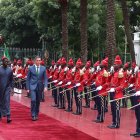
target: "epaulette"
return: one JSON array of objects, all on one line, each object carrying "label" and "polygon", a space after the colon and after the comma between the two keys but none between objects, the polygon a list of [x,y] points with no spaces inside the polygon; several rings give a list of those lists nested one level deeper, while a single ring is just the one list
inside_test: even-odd
[{"label": "epaulette", "polygon": [[103,75],[105,77],[109,77],[109,74],[105,69]]},{"label": "epaulette", "polygon": [[128,69],[127,71],[127,75],[131,75],[131,73]]},{"label": "epaulette", "polygon": [[81,70],[80,68],[80,75],[81,77],[84,73],[83,69]]},{"label": "epaulette", "polygon": [[118,78],[123,78],[124,76],[123,71],[121,69],[118,74]]}]

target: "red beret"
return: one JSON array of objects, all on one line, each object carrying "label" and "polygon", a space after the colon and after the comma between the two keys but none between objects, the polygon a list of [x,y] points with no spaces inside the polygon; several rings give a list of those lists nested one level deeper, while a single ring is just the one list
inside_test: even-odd
[{"label": "red beret", "polygon": [[121,59],[119,55],[117,55],[114,62],[115,65],[121,65],[122,63]]},{"label": "red beret", "polygon": [[90,67],[91,65],[91,61],[87,61],[86,66],[86,67]]},{"label": "red beret", "polygon": [[96,67],[100,65],[100,62],[98,61],[92,66]]},{"label": "red beret", "polygon": [[77,66],[82,66],[82,62],[80,58],[79,58],[76,63]]},{"label": "red beret", "polygon": [[68,65],[73,66],[74,64],[74,62],[72,58],[71,58],[68,63]]},{"label": "red beret", "polygon": [[105,58],[105,59],[101,61],[101,64],[105,66],[108,66],[108,57]]}]

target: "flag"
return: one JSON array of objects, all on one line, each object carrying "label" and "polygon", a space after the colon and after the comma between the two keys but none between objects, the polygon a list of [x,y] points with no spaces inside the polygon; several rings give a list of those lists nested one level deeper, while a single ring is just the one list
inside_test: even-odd
[{"label": "flag", "polygon": [[8,49],[4,43],[5,48],[4,46],[4,57],[8,58],[10,61],[10,56],[8,50]]}]

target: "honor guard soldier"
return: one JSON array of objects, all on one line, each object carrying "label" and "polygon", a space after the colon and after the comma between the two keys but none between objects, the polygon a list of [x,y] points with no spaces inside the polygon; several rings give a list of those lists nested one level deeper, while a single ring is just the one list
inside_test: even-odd
[{"label": "honor guard soldier", "polygon": [[137,73],[137,77],[136,81],[135,86],[136,93],[134,95],[134,99],[135,105],[132,107],[135,109],[136,123],[136,133],[130,134],[130,136],[139,137],[140,137],[140,70],[138,70]]},{"label": "honor guard soldier", "polygon": [[[100,67],[101,69],[97,76],[96,75],[96,79],[95,83],[97,88],[96,89],[96,93],[97,91],[96,95],[97,97],[95,99],[96,105],[97,103],[97,108],[98,112],[97,119],[95,121],[96,123],[100,123],[104,122],[105,112],[105,96],[107,96],[107,94],[106,90],[108,87],[108,75],[109,75],[107,71],[108,65],[108,57],[106,58],[105,59],[101,61]],[[100,96],[97,96],[98,95]]]},{"label": "honor guard soldier", "polygon": [[65,92],[63,92],[63,89],[65,88],[63,88],[65,84],[64,81],[66,77],[66,73],[68,69],[68,67],[66,65],[66,60],[63,56],[61,59],[61,68],[58,79],[58,82],[56,86],[58,86],[59,90],[59,96],[58,100],[59,98],[58,102],[59,100],[59,105],[61,105],[57,108],[61,109],[65,109]]},{"label": "honor guard soldier", "polygon": [[[123,91],[123,95],[127,94],[126,93],[126,88],[128,87],[128,83],[130,75],[128,68],[129,68],[130,63],[128,62],[124,64],[123,71],[124,77],[121,83],[122,84],[124,88]],[[121,108],[126,108],[127,106],[127,99],[122,99],[122,104]]]},{"label": "honor guard soldier", "polygon": [[[96,90],[96,86],[95,83],[96,77],[98,74],[100,70],[100,66],[99,68],[100,63],[98,60],[93,66],[92,70],[91,68],[92,72],[91,76],[89,80],[90,82],[91,80],[91,90],[92,88],[91,94],[92,92],[92,97],[96,95],[96,91],[94,90]],[[90,109],[97,110],[97,105],[94,98],[92,99],[94,102],[94,107]]]},{"label": "honor guard soldier", "polygon": [[[112,100],[117,99],[123,97],[123,90],[122,92],[123,87],[121,87],[121,82],[120,82],[124,76],[123,71],[121,67],[122,67],[122,62],[119,55],[117,55],[114,62],[114,72],[111,80],[109,94],[110,92],[110,100]],[[108,126],[108,127],[112,129],[117,128],[121,127],[120,126],[120,101],[118,100],[117,101],[111,102],[111,106],[112,118],[112,124]]]},{"label": "honor guard soldier", "polygon": [[[130,70],[130,75],[128,83],[129,83],[128,89],[128,93],[131,94],[133,94],[135,91],[135,87],[137,75],[137,74],[136,70],[135,72],[136,64],[137,63],[133,62],[131,67],[133,68]],[[134,106],[135,104],[135,97],[133,96],[130,97],[131,106]],[[131,109],[134,110],[134,108]]]},{"label": "honor guard soldier", "polygon": [[52,77],[52,94],[54,98],[54,105],[51,106],[56,107],[58,107],[59,106],[58,101],[58,88],[56,88],[56,86],[58,82],[59,75],[61,67],[60,63],[61,65],[61,58],[57,61],[56,65],[56,69],[55,67],[54,73]]},{"label": "honor guard soldier", "polygon": [[72,111],[73,99],[73,91],[72,86],[73,88],[73,82],[75,74],[75,71],[73,59],[71,58],[68,63],[68,66],[69,70],[67,71],[65,80],[66,86],[66,90],[67,104],[68,106],[66,110],[64,111],[71,112]]},{"label": "honor guard soldier", "polygon": [[76,112],[73,112],[73,114],[78,115],[82,114],[82,97],[78,96],[78,95],[82,94],[82,93],[84,89],[84,87],[85,86],[81,85],[82,79],[83,81],[83,76],[84,72],[82,70],[82,62],[80,58],[79,58],[76,63],[76,70],[74,80],[74,84],[76,87],[74,89],[74,94],[76,106]]},{"label": "honor guard soldier", "polygon": [[[83,77],[83,84],[85,87],[84,86],[84,90],[85,94],[87,92],[89,92],[90,88],[90,82],[89,81],[91,73],[90,75],[90,73],[91,61],[87,61],[86,65],[85,66],[85,71]],[[86,94],[85,95],[85,106],[82,107],[89,108],[90,108],[90,98],[89,100],[90,96],[90,93]]]},{"label": "honor guard soldier", "polygon": [[50,90],[51,87],[52,77],[54,73],[56,66],[55,62],[56,61],[52,60],[51,65],[49,69],[46,69],[46,71],[48,78],[48,87]]}]

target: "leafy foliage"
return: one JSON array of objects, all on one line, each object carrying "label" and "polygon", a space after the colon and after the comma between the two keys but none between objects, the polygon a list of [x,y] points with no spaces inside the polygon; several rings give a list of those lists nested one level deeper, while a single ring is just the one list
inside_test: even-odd
[{"label": "leafy foliage", "polygon": [[[5,42],[10,46],[17,47],[42,47],[42,41],[40,38],[43,36],[45,36],[46,47],[50,53],[55,53],[59,56],[61,56],[61,52],[62,36],[61,32],[62,30],[61,25],[62,27],[61,20],[61,8],[60,3],[56,0],[1,0],[0,5],[0,32],[4,37]],[[88,58],[95,62],[97,59],[101,59],[104,55],[104,50],[106,42],[105,37],[106,39],[106,4],[104,0],[88,0],[88,54]],[[72,57],[76,59],[81,56],[80,55],[80,0],[68,0],[68,19],[69,41],[69,57]],[[120,53],[124,51],[124,34],[123,30],[119,28],[119,25],[123,25],[122,11],[120,5],[119,0],[116,0],[116,28],[117,32],[116,36],[117,42],[117,46]],[[140,2],[137,0],[128,0],[128,4],[130,11],[130,19],[131,25],[140,25]]]}]

